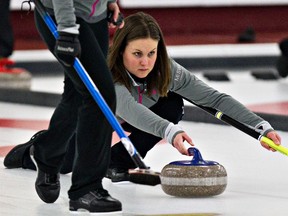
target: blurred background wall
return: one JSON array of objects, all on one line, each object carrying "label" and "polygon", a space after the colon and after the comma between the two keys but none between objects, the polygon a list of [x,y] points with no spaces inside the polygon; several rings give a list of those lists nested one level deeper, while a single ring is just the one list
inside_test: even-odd
[{"label": "blurred background wall", "polygon": [[[224,44],[239,43],[238,39],[240,34],[250,29],[254,30],[255,36],[254,43],[271,43],[278,42],[285,37],[288,37],[288,0],[278,0],[222,0],[179,0],[175,1],[171,0],[145,0],[118,0],[122,12],[125,16],[138,11],[143,11],[152,15],[159,23],[165,36],[167,45],[196,44]],[[39,36],[34,25],[33,14],[33,6],[32,11],[28,12],[29,4],[24,4],[21,11],[22,0],[11,0],[11,18],[15,39],[15,50],[28,49],[41,49],[46,48]],[[111,31],[111,37],[114,32]]]}]

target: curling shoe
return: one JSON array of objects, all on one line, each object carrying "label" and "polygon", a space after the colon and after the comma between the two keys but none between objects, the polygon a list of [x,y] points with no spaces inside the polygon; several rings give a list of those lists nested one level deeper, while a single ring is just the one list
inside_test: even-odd
[{"label": "curling shoe", "polygon": [[38,170],[38,175],[35,184],[36,191],[41,200],[42,200],[46,203],[53,203],[58,199],[60,192],[60,180],[59,182],[60,175],[59,173],[55,174],[49,174],[44,172],[39,169]]},{"label": "curling shoe", "polygon": [[31,159],[29,154],[29,150],[30,148],[34,143],[36,139],[39,135],[45,131],[46,130],[42,130],[33,135],[29,141],[23,144],[20,144],[11,149],[4,159],[4,166],[10,169],[16,168],[20,168],[36,170],[36,166],[35,165]]},{"label": "curling shoe", "polygon": [[73,212],[78,211],[87,211],[91,213],[120,213],[122,210],[122,205],[120,201],[110,196],[107,190],[101,188],[90,192],[81,197],[76,200],[70,200],[69,203],[69,210]]},{"label": "curling shoe", "polygon": [[117,183],[115,182],[129,181],[130,177],[130,176],[127,169],[119,168],[110,168],[107,170],[106,177],[110,179],[112,180],[110,181]]}]

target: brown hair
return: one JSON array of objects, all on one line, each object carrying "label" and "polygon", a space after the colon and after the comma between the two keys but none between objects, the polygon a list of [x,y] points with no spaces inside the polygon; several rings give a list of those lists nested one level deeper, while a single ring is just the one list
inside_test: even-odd
[{"label": "brown hair", "polygon": [[147,93],[151,96],[152,90],[156,88],[161,96],[167,96],[168,87],[171,80],[170,69],[170,63],[167,52],[165,43],[162,32],[158,24],[155,19],[151,16],[147,14],[142,12],[138,12],[129,16],[124,19],[125,23],[124,27],[121,29],[117,29],[114,35],[113,39],[113,43],[109,51],[108,63],[109,67],[112,72],[114,83],[118,82],[124,85],[129,90],[131,89],[131,85],[130,80],[126,72],[123,62],[122,54],[130,41],[140,39],[150,38],[154,39],[158,41],[157,54],[157,58],[153,69],[147,78]]}]

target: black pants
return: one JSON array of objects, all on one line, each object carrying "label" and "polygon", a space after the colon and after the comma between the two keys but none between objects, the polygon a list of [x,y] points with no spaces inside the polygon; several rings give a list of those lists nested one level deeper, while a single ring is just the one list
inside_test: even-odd
[{"label": "black pants", "polygon": [[[65,72],[64,91],[60,102],[53,113],[48,130],[35,141],[35,159],[39,168],[46,173],[54,174],[60,171],[67,149],[71,137],[75,134],[75,141],[76,145],[71,187],[68,192],[69,199],[77,199],[92,190],[102,187],[102,180],[108,168],[111,148],[112,128],[80,79],[73,67],[64,67]],[[106,19],[94,24],[90,24],[77,17],[77,23],[80,24],[79,35],[82,50],[80,60],[99,90],[114,114],[116,107],[116,96],[111,74],[107,65],[106,60],[109,40],[108,33],[108,25]],[[50,51],[53,53],[55,42],[54,38],[36,10],[35,15],[36,26],[41,36],[46,43]]]},{"label": "black pants", "polygon": [[[160,100],[153,106],[149,109],[156,114],[165,119],[176,124],[182,119],[183,113],[183,108],[184,106],[182,97],[175,93],[169,92],[167,97],[160,98]],[[151,150],[162,138],[153,135],[140,130],[134,127],[127,123],[121,124],[125,131],[132,132],[129,136],[131,141],[141,156],[144,158],[149,150]],[[121,142],[119,142],[112,147],[111,154],[111,158],[110,167],[112,168],[116,167],[125,169],[134,168],[136,167],[129,154]],[[145,116],[142,117],[145,118]]]},{"label": "black pants", "polygon": [[7,57],[11,55],[13,51],[14,41],[13,32],[10,20],[10,10],[9,6],[10,4],[10,0],[1,0],[0,3],[0,57]]}]

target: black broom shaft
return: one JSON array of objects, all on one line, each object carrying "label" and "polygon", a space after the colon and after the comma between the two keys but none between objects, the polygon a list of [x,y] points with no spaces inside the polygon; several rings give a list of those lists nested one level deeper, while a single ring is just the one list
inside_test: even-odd
[{"label": "black broom shaft", "polygon": [[197,103],[190,101],[192,100],[187,100],[189,101],[196,106],[200,108],[208,113],[234,127],[245,133],[258,140],[261,135],[260,133],[247,126],[240,122],[223,113],[219,114],[219,117],[217,117],[217,115],[219,112],[215,109],[211,107],[206,107],[201,105],[195,104]]}]

